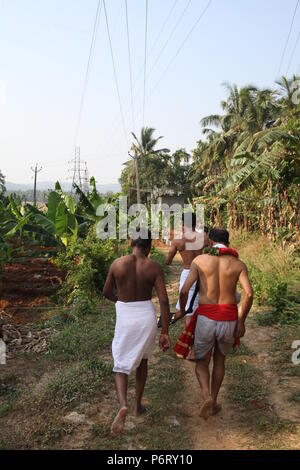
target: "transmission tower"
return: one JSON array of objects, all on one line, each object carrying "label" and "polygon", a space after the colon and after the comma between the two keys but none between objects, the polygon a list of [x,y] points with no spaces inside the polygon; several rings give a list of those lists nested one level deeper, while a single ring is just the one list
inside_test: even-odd
[{"label": "transmission tower", "polygon": [[88,184],[88,179],[86,184],[86,179],[88,176],[87,162],[81,160],[81,154],[80,147],[75,147],[75,153],[74,157],[75,158],[68,162],[73,166],[69,170],[72,174],[72,187],[73,190],[73,185],[74,183],[78,185],[80,189],[84,192],[88,192],[89,187]]}]

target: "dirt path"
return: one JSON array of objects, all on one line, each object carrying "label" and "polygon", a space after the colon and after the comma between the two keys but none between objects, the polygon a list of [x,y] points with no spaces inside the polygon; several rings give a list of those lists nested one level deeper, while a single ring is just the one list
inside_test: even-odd
[{"label": "dirt path", "polygon": [[[246,411],[231,403],[227,400],[228,377],[225,378],[219,397],[219,401],[222,405],[222,411],[215,417],[211,417],[206,422],[198,416],[201,400],[200,389],[194,372],[195,364],[188,361],[182,361],[182,366],[185,370],[187,387],[183,409],[185,417],[184,424],[185,428],[189,430],[190,436],[191,449],[222,450],[231,449],[235,450],[258,449],[258,444],[256,430],[254,423],[249,419],[249,425],[241,426],[241,417],[247,421]],[[272,358],[268,352],[273,339],[278,332],[278,327],[259,327],[250,316],[247,327],[247,332],[244,342],[245,346],[255,353],[245,360],[262,372],[270,388],[270,392],[268,407],[274,411],[274,416],[279,419],[283,419],[295,424],[299,432],[299,404],[293,404],[286,399],[293,388],[299,390],[299,378],[293,377],[284,379],[274,371],[274,366],[272,362]],[[168,289],[171,305],[173,312],[178,293],[178,286],[181,269],[181,264],[179,256],[177,256],[170,270],[168,285]],[[292,433],[284,431],[284,448],[300,448],[298,431]],[[278,434],[273,445],[277,447]],[[272,447],[271,441],[267,446]]]}]

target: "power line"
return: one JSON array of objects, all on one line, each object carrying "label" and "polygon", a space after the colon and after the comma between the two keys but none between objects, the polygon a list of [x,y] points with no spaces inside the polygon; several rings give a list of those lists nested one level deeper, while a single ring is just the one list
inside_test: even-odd
[{"label": "power line", "polygon": [[[149,62],[149,58],[152,56],[152,52],[159,39],[169,20],[179,0],[176,0],[174,4],[169,11],[164,21],[163,25],[154,42],[152,46],[151,47],[150,51],[147,55],[147,62]],[[178,20],[176,25],[174,29],[174,32],[180,21],[183,17],[184,12],[185,14],[186,6],[184,10],[184,11],[181,15],[180,19]],[[118,128],[119,124],[117,124],[114,128],[110,135],[114,135],[116,132]],[[135,101],[141,91],[142,91],[143,85],[136,94],[133,100]],[[154,67],[152,67],[151,71],[147,74],[146,78],[146,82],[152,72]],[[143,65],[138,72],[138,76],[140,76],[143,71]],[[116,115],[112,122],[112,124],[117,121],[118,117],[118,115]],[[129,104],[125,107],[128,108]],[[173,30],[171,34],[172,36],[173,34]],[[127,112],[129,113],[129,111],[127,108]],[[161,56],[162,52],[160,52]],[[109,139],[107,136],[107,140]]]},{"label": "power line", "polygon": [[[147,98],[146,102],[149,101],[156,89],[159,85],[168,71],[171,66],[174,62],[183,48],[190,37],[209,8],[213,1],[214,0],[209,0],[207,4],[195,22],[178,49],[176,53],[171,60],[158,81],[154,87],[152,89],[150,94]],[[136,117],[141,113],[142,109],[141,107],[134,116]]]},{"label": "power line", "polygon": [[297,0],[296,6],[294,11],[290,27],[286,42],[285,44],[281,58],[280,64],[279,66],[277,75],[279,76],[282,66],[287,48],[291,34],[295,18],[299,4],[299,0]]},{"label": "power line", "polygon": [[294,48],[293,49],[290,59],[287,70],[286,75],[287,77],[294,57],[295,52],[297,48],[298,43],[300,38],[300,30],[299,33],[298,33]]},{"label": "power line", "polygon": [[133,131],[135,131],[134,109],[133,90],[133,84],[132,69],[131,54],[130,43],[129,26],[128,13],[128,9],[127,0],[125,0],[126,23],[127,35],[128,54],[129,68],[130,82],[131,102],[131,107],[132,121]]},{"label": "power line", "polygon": [[114,75],[115,84],[118,98],[121,117],[122,119],[123,129],[127,146],[128,148],[128,142],[126,129],[124,115],[123,111],[118,82],[117,73],[116,69],[114,56],[111,38],[109,26],[108,18],[105,0],[103,0],[103,3],[105,15],[106,24],[108,37],[110,47],[110,51]]},{"label": "power line", "polygon": [[159,85],[178,56],[190,37],[209,8],[212,3],[213,0],[209,0],[205,7],[195,22],[178,49],[167,66],[160,78],[152,89],[150,95],[148,96],[148,100],[151,98],[154,92]]},{"label": "power line", "polygon": [[188,2],[183,10],[176,23],[170,34],[167,39],[160,51],[148,74],[147,78],[149,77],[156,66],[166,48],[176,31],[191,4],[192,0],[188,0]]},{"label": "power line", "polygon": [[159,39],[167,24],[179,0],[175,0],[175,1],[168,13],[162,26],[151,47],[149,54],[149,56],[150,56],[156,45]]},{"label": "power line", "polygon": [[85,98],[88,82],[89,75],[95,44],[98,29],[101,10],[102,5],[101,0],[98,0],[92,36],[90,47],[87,64],[82,93],[81,97],[78,117],[76,127],[74,141],[74,146],[76,147],[79,130],[80,125],[81,121]]},{"label": "power line", "polygon": [[146,4],[145,5],[146,9],[145,28],[145,40],[144,59],[144,78],[143,101],[143,126],[144,128],[145,112],[146,92],[146,80],[147,60],[147,46],[148,26],[148,0],[145,0]]},{"label": "power line", "polygon": [[[147,73],[146,78],[146,83],[149,78],[157,64],[160,58],[170,41],[183,18],[192,1],[193,0],[188,0],[187,4],[186,5],[180,15],[176,23],[167,39],[167,40],[164,44],[157,57],[149,72]],[[169,12],[165,21],[165,25],[166,24],[172,13],[178,1],[179,0],[177,0]],[[143,88],[143,86],[141,86],[138,91],[134,97],[134,100],[136,100]],[[119,125],[117,124],[111,134],[111,136],[115,134],[117,130]],[[136,116],[140,113],[140,109],[135,115]],[[157,38],[158,39],[160,33]],[[148,56],[147,61],[149,58]],[[114,122],[116,119],[115,117]],[[146,98],[145,101],[146,103]]]}]

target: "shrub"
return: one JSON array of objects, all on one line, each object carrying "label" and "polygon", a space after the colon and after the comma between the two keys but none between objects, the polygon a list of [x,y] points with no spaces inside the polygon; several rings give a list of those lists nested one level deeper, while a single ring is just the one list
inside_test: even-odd
[{"label": "shrub", "polygon": [[79,240],[73,245],[67,248],[66,252],[60,254],[57,259],[56,262],[65,275],[65,282],[58,294],[59,300],[63,303],[76,305],[75,312],[88,313],[93,309],[93,305],[98,296],[101,295],[109,267],[112,262],[117,256],[118,248],[116,242],[109,240],[103,241],[98,239],[96,235],[96,230],[93,226],[89,231],[85,240]]},{"label": "shrub", "polygon": [[169,269],[167,265],[166,267],[165,260],[165,256],[163,252],[159,250],[152,246],[150,256],[152,260],[153,260],[160,264],[164,272],[165,276],[167,276]]},{"label": "shrub", "polygon": [[256,314],[256,319],[260,325],[283,324],[287,324],[300,323],[300,295],[299,258],[291,248],[284,249],[278,244],[272,243],[264,237],[250,236],[244,238],[235,239],[233,243],[238,248],[241,259],[244,259],[248,267],[249,275],[254,291],[254,298],[256,305],[268,307],[268,312]]}]

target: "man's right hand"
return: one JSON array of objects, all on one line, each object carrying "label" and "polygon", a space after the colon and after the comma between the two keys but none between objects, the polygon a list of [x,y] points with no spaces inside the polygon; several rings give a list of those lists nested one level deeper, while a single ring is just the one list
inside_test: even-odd
[{"label": "man's right hand", "polygon": [[168,334],[161,334],[160,336],[159,343],[161,351],[166,352],[170,347],[170,340]]}]

